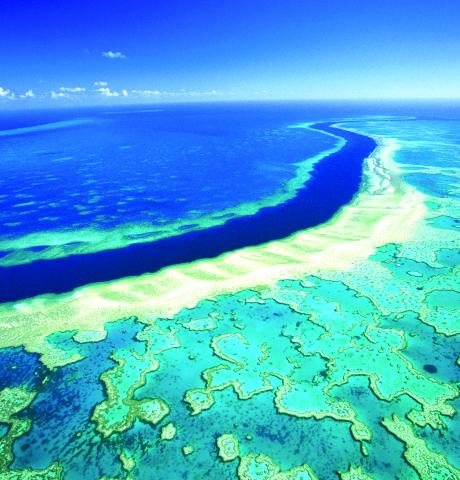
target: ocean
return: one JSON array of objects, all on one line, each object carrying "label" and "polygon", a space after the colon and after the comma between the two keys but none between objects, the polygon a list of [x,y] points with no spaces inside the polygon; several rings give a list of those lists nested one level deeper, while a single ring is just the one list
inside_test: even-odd
[{"label": "ocean", "polygon": [[87,478],[296,480],[458,478],[460,474],[459,404],[460,292],[458,288],[460,239],[460,107],[448,104],[359,104],[257,103],[251,104],[175,105],[135,108],[0,114],[0,163],[2,187],[0,285],[3,301],[0,308],[0,473],[21,478]]}]

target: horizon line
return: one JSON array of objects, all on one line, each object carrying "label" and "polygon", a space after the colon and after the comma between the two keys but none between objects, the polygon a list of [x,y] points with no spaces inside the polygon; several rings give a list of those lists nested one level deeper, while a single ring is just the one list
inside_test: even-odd
[{"label": "horizon line", "polygon": [[262,99],[254,98],[208,99],[186,100],[170,100],[146,102],[127,102],[101,103],[75,104],[69,103],[50,105],[51,104],[19,105],[15,103],[4,102],[9,106],[5,108],[0,103],[0,113],[11,111],[56,110],[74,109],[99,108],[108,108],[154,106],[171,105],[212,104],[231,103],[235,104],[242,103],[291,103],[300,102],[323,103],[343,102],[350,103],[368,103],[407,102],[420,103],[425,102],[429,103],[438,102],[456,102],[460,103],[460,96],[457,97],[371,97],[359,98],[355,97],[305,98],[284,98]]}]

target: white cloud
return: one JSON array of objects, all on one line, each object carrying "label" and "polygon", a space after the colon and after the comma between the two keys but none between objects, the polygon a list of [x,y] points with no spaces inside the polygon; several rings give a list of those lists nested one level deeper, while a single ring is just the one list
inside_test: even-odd
[{"label": "white cloud", "polygon": [[190,96],[209,96],[220,95],[221,93],[213,89],[214,90],[202,91],[190,91],[182,90],[181,89],[180,94],[182,94]]},{"label": "white cloud", "polygon": [[86,88],[82,87],[61,87],[58,89],[62,92],[76,93],[85,92],[86,90]]},{"label": "white cloud", "polygon": [[116,91],[114,91],[107,87],[102,87],[96,90],[96,91],[100,93],[104,96],[111,97],[118,97],[119,95],[120,94]]},{"label": "white cloud", "polygon": [[95,81],[94,84],[95,86],[104,87],[108,86],[108,83],[104,81]]},{"label": "white cloud", "polygon": [[71,96],[67,93],[61,92],[50,91],[51,98],[55,99],[64,98],[68,98]]},{"label": "white cloud", "polygon": [[[225,93],[214,89],[201,91],[181,89],[174,91],[167,91],[165,90],[161,91],[157,90],[132,90],[131,93],[136,96],[152,97],[152,96],[164,98],[187,98],[214,97],[223,96],[227,93]],[[230,93],[226,94],[230,95]]]},{"label": "white cloud", "polygon": [[136,95],[147,96],[154,96],[161,95],[162,92],[161,92],[157,90],[153,91],[154,90],[132,90],[132,93]]},{"label": "white cloud", "polygon": [[2,98],[12,100],[16,99],[16,97],[15,93],[10,90],[11,89],[4,88],[0,86],[0,99]]},{"label": "white cloud", "polygon": [[102,54],[104,57],[112,59],[123,59],[128,58],[123,53],[118,51],[114,52],[114,51],[109,50],[107,51],[103,51]]},{"label": "white cloud", "polygon": [[35,96],[34,92],[30,89],[29,90],[25,92],[26,93],[20,95],[20,98],[24,99],[27,98],[34,98]]},{"label": "white cloud", "polygon": [[122,95],[124,96],[128,96],[128,91],[125,89],[124,88],[121,92]]},{"label": "white cloud", "polygon": [[9,89],[6,89],[2,87],[0,87],[0,97],[8,97],[10,94],[11,93]]}]

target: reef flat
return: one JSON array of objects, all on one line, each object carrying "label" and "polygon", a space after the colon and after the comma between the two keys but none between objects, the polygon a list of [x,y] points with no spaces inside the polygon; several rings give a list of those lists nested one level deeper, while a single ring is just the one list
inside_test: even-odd
[{"label": "reef flat", "polygon": [[[459,407],[460,290],[459,285],[459,156],[458,121],[370,118],[340,124],[375,138],[380,146],[366,162],[360,193],[329,222],[286,239],[146,275],[84,287],[66,295],[45,296],[0,306],[1,375],[0,422],[8,426],[1,438],[6,460],[2,466],[4,478],[81,478],[81,466],[85,464],[85,478],[168,478],[312,479],[455,479],[460,476]],[[13,391],[21,392],[12,402]]]}]

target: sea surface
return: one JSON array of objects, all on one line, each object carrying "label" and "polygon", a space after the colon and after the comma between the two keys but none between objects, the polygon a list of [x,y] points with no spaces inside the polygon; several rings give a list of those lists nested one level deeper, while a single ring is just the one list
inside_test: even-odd
[{"label": "sea surface", "polygon": [[[25,119],[14,117],[0,121],[0,176],[1,180],[0,217],[3,239],[19,239],[31,234],[42,234],[44,245],[29,245],[33,249],[46,248],[46,240],[54,233],[69,232],[69,239],[77,237],[80,230],[124,231],[126,244],[138,229],[143,238],[189,230],[205,219],[236,216],[246,204],[258,203],[285,193],[288,182],[296,177],[299,164],[338,144],[337,138],[304,128],[290,128],[296,121],[305,120],[305,115],[290,109],[286,111],[265,107],[260,111],[251,107],[171,106],[158,109],[134,111],[124,110],[110,112],[98,109],[81,112],[38,112]],[[89,242],[91,238],[78,240]],[[30,125],[18,127],[26,122]]]},{"label": "sea surface", "polygon": [[[177,105],[110,110],[93,109],[0,114],[0,249],[0,287],[3,298],[20,293],[21,302],[0,305],[0,336],[8,337],[0,349],[0,478],[95,479],[164,479],[325,480],[460,479],[460,426],[459,422],[460,292],[460,108],[452,104],[346,104],[270,103],[266,104]],[[347,268],[316,267],[298,278],[283,277],[269,286],[238,289],[238,264],[234,265],[233,291],[201,298],[199,302],[170,316],[146,313],[126,288],[101,298],[131,311],[130,315],[109,316],[96,327],[88,326],[104,317],[104,304],[84,292],[104,292],[104,284],[96,285],[79,271],[110,271],[115,263],[140,265],[154,253],[171,259],[163,266],[210,257],[251,244],[255,271],[258,248],[271,240],[278,244],[282,266],[285,237],[313,227],[318,231],[346,217],[347,207],[377,194],[373,215],[390,218],[393,198],[416,198],[422,213],[401,242],[378,242],[371,255],[358,255]],[[344,239],[331,238],[330,248],[359,236],[360,228],[374,221],[366,206]],[[60,293],[89,282],[84,291],[27,300],[28,292],[53,293],[53,278],[63,285]],[[72,323],[76,304],[90,319],[83,325]],[[371,187],[380,176],[387,184],[384,195]],[[410,226],[386,224],[388,230],[404,230]],[[148,266],[132,275],[156,270]],[[368,157],[379,160],[373,170]],[[174,257],[179,250],[193,256]],[[143,295],[161,295],[158,291],[144,291]]]},{"label": "sea surface", "polygon": [[231,218],[257,212],[261,207],[277,205],[293,197],[309,178],[309,172],[319,159],[342,146],[342,139],[308,127],[311,123],[332,121],[365,114],[412,114],[452,116],[456,112],[450,105],[419,106],[399,106],[280,104],[171,105],[157,108],[105,110],[101,109],[12,112],[0,112],[0,265],[8,266],[32,261],[117,248],[140,242],[146,242],[222,223]]}]

